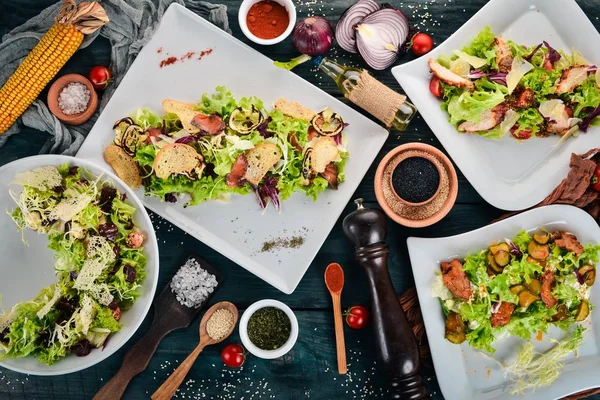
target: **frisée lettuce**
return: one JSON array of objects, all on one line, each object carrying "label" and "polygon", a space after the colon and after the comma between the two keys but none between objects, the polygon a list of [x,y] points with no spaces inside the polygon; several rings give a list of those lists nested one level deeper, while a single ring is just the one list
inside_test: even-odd
[{"label": "fris\u00e9e lettuce", "polygon": [[13,183],[21,185],[19,193],[10,191],[17,206],[9,212],[19,230],[31,229],[42,234],[47,234],[49,241],[48,247],[55,252],[55,272],[57,282],[41,290],[37,297],[17,304],[0,315],[0,360],[30,356],[36,356],[40,362],[51,365],[70,354],[85,356],[94,348],[102,347],[111,334],[120,330],[122,326],[119,321],[122,312],[130,308],[139,297],[145,274],[146,258],[142,244],[144,236],[135,224],[134,217],[136,209],[125,201],[125,196],[101,177],[92,177],[78,167],[64,165],[37,168],[18,175]]}]

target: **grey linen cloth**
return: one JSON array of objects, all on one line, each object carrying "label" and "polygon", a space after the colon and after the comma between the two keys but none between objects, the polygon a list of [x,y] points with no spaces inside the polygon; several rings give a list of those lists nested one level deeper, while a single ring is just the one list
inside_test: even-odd
[{"label": "grey linen cloth", "polygon": [[[226,6],[198,0],[105,0],[101,2],[110,20],[100,31],[86,37],[80,48],[85,48],[99,35],[108,39],[112,47],[110,68],[114,76],[114,81],[104,91],[97,112],[88,122],[79,126],[65,126],[53,115],[41,100],[37,100],[27,109],[18,122],[13,125],[5,134],[0,136],[0,147],[4,145],[10,136],[19,133],[21,125],[47,132],[53,136],[44,145],[40,153],[59,153],[73,156],[80,147],[99,114],[107,103],[142,47],[149,41],[169,5],[174,2],[180,3],[230,34]],[[0,86],[2,86],[23,60],[53,24],[62,2],[59,1],[22,25],[5,34],[0,45]]]}]

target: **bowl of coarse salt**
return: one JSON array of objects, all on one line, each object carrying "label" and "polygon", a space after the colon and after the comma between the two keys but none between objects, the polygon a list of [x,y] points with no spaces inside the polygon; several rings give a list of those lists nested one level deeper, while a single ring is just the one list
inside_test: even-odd
[{"label": "bowl of coarse salt", "polygon": [[97,109],[98,99],[97,95],[91,82],[85,77],[79,74],[67,74],[57,79],[50,87],[47,98],[48,106],[51,112],[59,119],[65,123],[71,125],[79,125],[84,123],[89,120]]}]

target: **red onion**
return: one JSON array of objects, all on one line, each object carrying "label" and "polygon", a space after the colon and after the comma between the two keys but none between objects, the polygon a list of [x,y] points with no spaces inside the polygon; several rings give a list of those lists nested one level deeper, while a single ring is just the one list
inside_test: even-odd
[{"label": "red onion", "polygon": [[409,26],[407,18],[401,11],[391,8],[383,8],[366,16],[357,27],[357,33],[356,40],[358,51],[367,64],[372,68],[376,70],[382,70],[393,64],[397,59],[402,46],[405,42],[409,34]]},{"label": "red onion", "polygon": [[498,312],[499,308],[500,308],[501,302],[493,302],[491,308],[491,312],[494,313]]},{"label": "red onion", "polygon": [[353,53],[357,53],[356,40],[356,26],[368,15],[380,9],[380,7],[375,0],[358,0],[357,2],[345,10],[337,23],[335,33],[335,37],[340,47],[349,52]]},{"label": "red onion", "polygon": [[300,21],[295,25],[292,36],[293,44],[300,53],[312,56],[322,55],[332,46],[334,38],[334,32],[331,23],[323,17],[317,16],[311,16]]}]

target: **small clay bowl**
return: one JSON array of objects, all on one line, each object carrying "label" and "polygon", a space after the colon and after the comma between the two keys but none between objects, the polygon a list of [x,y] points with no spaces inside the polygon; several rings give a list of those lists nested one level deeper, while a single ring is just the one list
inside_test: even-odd
[{"label": "small clay bowl", "polygon": [[[90,119],[96,110],[98,105],[98,99],[97,94],[91,82],[85,77],[79,74],[67,74],[57,79],[51,86],[48,93],[47,100],[48,106],[51,112],[60,120],[69,125],[81,125]],[[61,91],[69,84],[75,82],[82,83],[87,87],[90,92],[90,99],[86,110],[82,113],[70,115],[64,114],[58,106],[58,98]]]},{"label": "small clay bowl", "polygon": [[[423,143],[409,143],[397,147],[390,151],[382,160],[378,166],[375,177],[374,186],[376,197],[379,204],[383,211],[393,220],[401,225],[412,228],[420,228],[429,226],[439,221],[446,216],[453,206],[456,200],[458,191],[458,180],[455,168],[450,160],[441,151],[434,147]],[[435,161],[433,164],[437,166],[440,174],[440,185],[435,195],[430,199],[415,206],[414,203],[409,203],[400,198],[392,189],[392,193],[403,206],[415,209],[422,207],[428,207],[430,203],[440,194],[443,185],[442,180],[442,173],[446,174],[448,181],[448,194],[446,199],[438,211],[427,217],[422,219],[411,219],[396,213],[388,203],[384,195],[383,182],[384,173],[388,166],[393,159],[395,164],[393,168],[400,162],[410,156],[417,156],[415,155],[407,155],[407,157],[400,157],[396,160],[394,160],[400,153],[414,151],[420,152],[419,156],[429,159],[429,161],[438,160],[443,166],[445,171],[440,171],[439,167]],[[390,181],[389,183],[390,188],[393,188]]]},{"label": "small clay bowl", "polygon": [[399,201],[407,205],[407,206],[416,207],[425,205],[429,203],[439,194],[442,187],[442,176],[444,172],[441,166],[436,162],[437,158],[429,153],[422,153],[418,155],[409,155],[406,151],[404,156],[400,156],[394,160],[392,169],[394,170],[399,164],[409,158],[420,157],[425,159],[431,162],[435,166],[438,173],[439,179],[438,187],[432,196],[428,199],[422,202],[417,203],[408,201],[404,199],[395,191],[392,180],[394,173],[390,174],[389,181],[390,187],[393,193],[398,200]]}]

